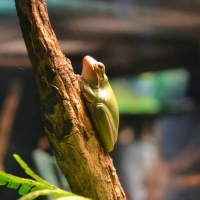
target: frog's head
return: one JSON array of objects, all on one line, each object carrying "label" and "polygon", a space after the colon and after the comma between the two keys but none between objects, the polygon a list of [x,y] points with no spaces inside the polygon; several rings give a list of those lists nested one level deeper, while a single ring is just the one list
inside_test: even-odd
[{"label": "frog's head", "polygon": [[83,59],[83,64],[82,73],[81,75],[86,82],[92,87],[97,88],[100,86],[102,81],[104,80],[105,76],[105,67],[102,63],[97,61],[91,57],[89,56],[85,56]]}]

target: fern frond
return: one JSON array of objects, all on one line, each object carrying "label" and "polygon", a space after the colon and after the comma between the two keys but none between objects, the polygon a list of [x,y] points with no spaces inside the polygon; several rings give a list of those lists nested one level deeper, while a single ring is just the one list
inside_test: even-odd
[{"label": "fern frond", "polygon": [[91,199],[79,196],[75,195],[73,196],[68,196],[70,197],[66,196],[60,197],[53,200],[91,200]]},{"label": "fern frond", "polygon": [[46,196],[46,195],[50,196],[54,196],[55,198],[55,200],[90,200],[85,198],[74,194],[60,189],[58,188],[54,190],[52,190],[48,189],[36,191],[30,193],[20,198],[19,200],[27,200],[34,199],[40,196]]},{"label": "fern frond", "polygon": [[44,184],[45,185],[49,188],[50,187],[55,188],[57,187],[53,185],[43,179],[33,172],[31,168],[29,168],[29,166],[23,161],[19,155],[15,154],[13,155],[16,160],[19,164],[25,171],[26,174],[30,176],[37,181]]},{"label": "fern frond", "polygon": [[[48,187],[44,184],[34,180],[22,178],[9,174],[6,173],[2,171],[0,171],[0,185],[7,185],[8,188],[17,189],[19,189],[19,191],[18,191],[20,195],[24,195],[28,193],[29,191],[40,190]],[[56,187],[52,187],[52,186],[48,188],[50,189],[54,189]]]},{"label": "fern frond", "polygon": [[17,189],[18,189],[18,193],[23,196],[18,200],[31,200],[37,198],[37,197],[47,195],[54,196],[55,200],[90,200],[87,198],[85,198],[66,191],[56,187],[43,179],[34,173],[24,161],[16,154],[13,155],[16,160],[25,171],[25,173],[32,177],[34,180],[30,179],[22,178],[0,171],[0,186],[3,185],[7,185],[8,188]]}]

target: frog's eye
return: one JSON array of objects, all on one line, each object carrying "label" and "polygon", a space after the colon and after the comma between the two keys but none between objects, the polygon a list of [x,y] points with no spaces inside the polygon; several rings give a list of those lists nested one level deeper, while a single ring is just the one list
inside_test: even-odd
[{"label": "frog's eye", "polygon": [[99,65],[97,65],[99,69],[103,70],[101,69],[103,69],[103,64],[99,63],[97,64]]}]

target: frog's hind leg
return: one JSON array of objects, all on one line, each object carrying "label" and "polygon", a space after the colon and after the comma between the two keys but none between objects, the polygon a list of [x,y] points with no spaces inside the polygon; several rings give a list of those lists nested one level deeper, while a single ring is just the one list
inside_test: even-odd
[{"label": "frog's hind leg", "polygon": [[116,142],[116,128],[111,114],[109,110],[106,106],[102,104],[98,104],[95,109],[96,121],[98,127],[97,127],[99,135],[104,147],[108,153],[109,152],[112,151],[114,147],[114,143]]}]

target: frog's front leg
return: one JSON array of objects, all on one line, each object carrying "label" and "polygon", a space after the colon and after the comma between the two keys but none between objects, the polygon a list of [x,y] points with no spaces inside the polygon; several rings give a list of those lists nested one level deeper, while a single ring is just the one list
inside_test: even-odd
[{"label": "frog's front leg", "polygon": [[95,96],[94,92],[89,85],[81,76],[77,76],[78,78],[79,83],[82,94],[87,101],[91,103],[95,101]]}]

